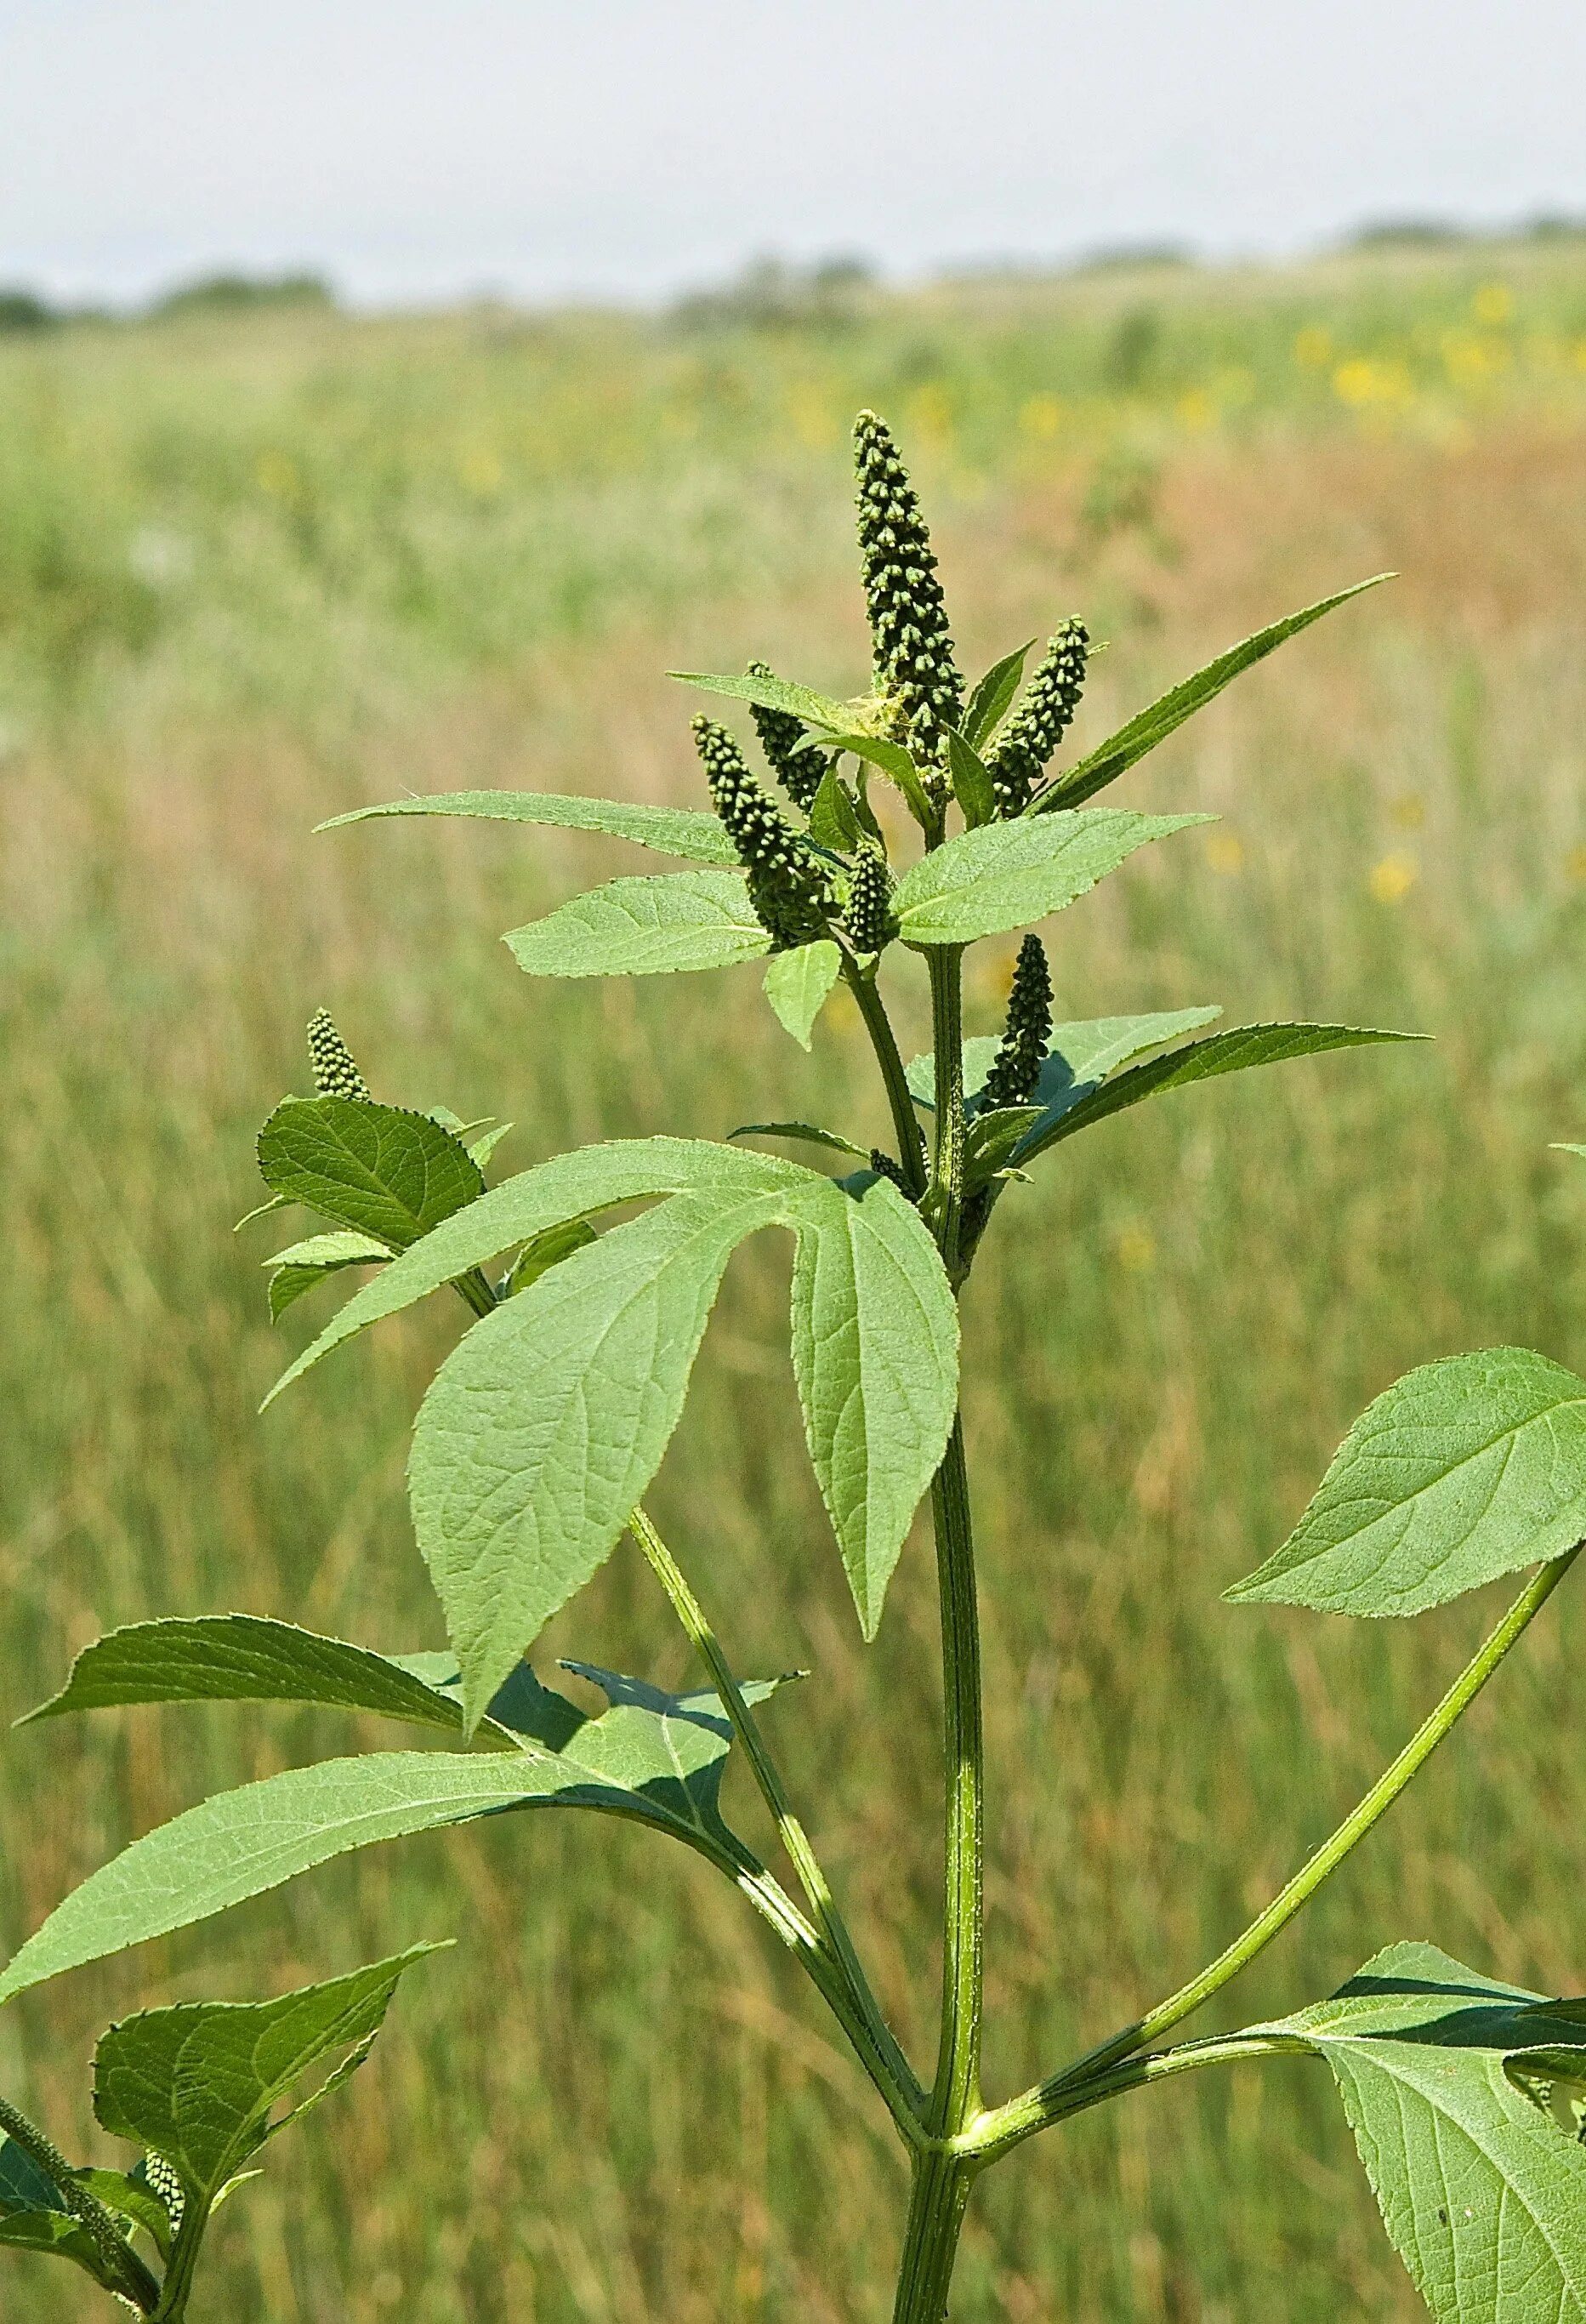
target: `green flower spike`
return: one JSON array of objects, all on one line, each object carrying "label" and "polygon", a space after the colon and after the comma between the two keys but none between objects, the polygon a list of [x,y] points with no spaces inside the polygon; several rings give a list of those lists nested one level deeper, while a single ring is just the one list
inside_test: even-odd
[{"label": "green flower spike", "polygon": [[[796,805],[807,813],[830,762],[825,753],[805,742],[803,723],[790,713],[772,709],[752,705],[753,720],[768,764]],[[775,675],[765,662],[756,659],[748,665],[747,676],[765,678]]]},{"label": "green flower spike", "polygon": [[367,1102],[371,1101],[370,1091],[327,1010],[319,1009],[308,1023],[307,1036],[316,1089],[319,1097],[332,1096]]},{"label": "green flower spike", "polygon": [[878,954],[896,931],[891,909],[891,884],[885,867],[877,856],[867,850],[860,854],[852,873],[843,921],[855,951],[862,954]]},{"label": "green flower spike", "polygon": [[730,835],[747,875],[754,910],[779,950],[792,949],[824,936],[834,901],[819,860],[750,772],[732,735],[724,728],[701,715],[693,719],[692,729],[718,815]]},{"label": "green flower spike", "polygon": [[1046,652],[988,764],[999,814],[1007,818],[1021,813],[1073,717],[1083,689],[1087,662],[1088,633],[1083,622],[1072,618],[1063,622],[1049,641]]},{"label": "green flower spike", "polygon": [[863,410],[854,425],[857,529],[878,694],[895,704],[902,733],[940,801],[947,798],[946,781],[934,766],[944,746],[943,726],[958,724],[962,713],[963,683],[956,666],[937,564],[920,505],[887,427],[873,411]]},{"label": "green flower spike", "polygon": [[1051,982],[1044,948],[1039,937],[1031,934],[1022,939],[1012,984],[1004,1036],[984,1087],[984,1103],[986,1110],[1026,1104],[1033,1094],[1051,1033]]}]

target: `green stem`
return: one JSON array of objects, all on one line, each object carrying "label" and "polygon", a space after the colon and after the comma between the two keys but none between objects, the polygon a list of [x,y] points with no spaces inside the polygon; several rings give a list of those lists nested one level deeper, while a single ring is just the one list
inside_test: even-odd
[{"label": "green stem", "polygon": [[1042,2086],[981,2119],[966,2144],[982,2167],[1001,2158],[1029,2135],[1126,2093],[1186,2071],[1270,2055],[1316,2055],[1314,2046],[1297,2035],[1240,2034],[1186,2044],[1171,2051],[1129,2057],[1073,2086],[1047,2104],[1057,2086]]},{"label": "green stem", "polygon": [[1087,2089],[1116,2061],[1152,2044],[1241,1973],[1299,1912],[1393,1804],[1488,1683],[1581,1554],[1582,1544],[1539,1570],[1415,1734],[1362,1799],[1261,1914],[1205,1969],[1154,2009],[1053,2079],[1011,2102],[992,2123],[1014,2116],[1032,2116],[1020,2136],[1064,2117],[1064,2097],[1080,2086]]},{"label": "green stem", "polygon": [[873,2043],[915,2116],[924,2093],[885,2019],[860,1963],[850,1935],[804,1828],[792,1807],[784,1781],[717,1637],[678,1564],[645,1510],[635,1508],[628,1526],[660,1582],[682,1626],[705,1664],[811,1909],[815,1923],[840,1969],[853,2003],[867,2028]]},{"label": "green stem", "polygon": [[909,1191],[916,1196],[923,1193],[927,1185],[922,1137],[900,1051],[872,970],[868,973],[845,954],[842,973],[858,1006],[875,1050],[889,1103],[901,1164]]},{"label": "green stem", "polygon": [[959,1243],[963,1194],[965,1125],[963,1082],[961,968],[962,946],[931,946],[928,954],[932,1008],[935,1092],[935,1141],[931,1189],[938,1204],[937,1234],[949,1276],[956,1284],[960,1280]]},{"label": "green stem", "polygon": [[916,2157],[893,2324],[945,2324],[950,2284],[974,2170],[961,2158],[934,2146]]},{"label": "green stem", "polygon": [[958,1416],[931,1495],[937,1553],[944,1667],[944,1750],[946,1789],[943,1983],[940,2039],[931,2117],[932,2130],[943,2138],[959,2135],[980,2109],[979,2061],[983,1977],[984,1869],[983,1865],[983,1748],[980,1658],[974,1550],[961,1418]]},{"label": "green stem", "polygon": [[0,2098],[0,2129],[23,2149],[56,2190],[64,2207],[87,2232],[105,2270],[119,2291],[144,2314],[154,2314],[160,2287],[128,2241],[126,2232],[114,2213],[86,2187],[44,2131],[7,2101]]},{"label": "green stem", "polygon": [[210,2205],[189,2196],[178,2229],[158,2308],[151,2324],[181,2324],[187,2314],[199,2249],[208,2220]]}]

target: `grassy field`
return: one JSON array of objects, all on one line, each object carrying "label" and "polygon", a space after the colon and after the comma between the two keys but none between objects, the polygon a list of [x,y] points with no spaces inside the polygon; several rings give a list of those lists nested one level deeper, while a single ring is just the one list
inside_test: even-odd
[{"label": "grassy field", "polygon": [[[950,287],[761,329],[599,318],[185,321],[0,344],[0,1152],[7,1255],[0,1277],[0,1711],[23,1712],[98,1630],[143,1614],[245,1607],[398,1649],[440,1642],[401,1490],[410,1414],[454,1319],[426,1309],[359,1344],[261,1421],[255,1403],[314,1316],[268,1327],[250,1140],[272,1101],[306,1079],[299,1027],[327,1001],[383,1097],[515,1119],[497,1170],[600,1136],[803,1112],[881,1130],[857,1023],[834,1005],[807,1061],[775,1028],[752,975],[606,988],[527,984],[495,938],[629,853],[482,826],[309,827],[363,799],[488,783],[696,799],[686,711],[666,667],[732,668],[752,650],[839,695],[866,669],[847,505],[846,423],[865,400],[893,417],[927,494],[967,665],[1078,611],[1109,644],[1080,720],[1082,743],[1235,636],[1382,567],[1403,577],[1296,642],[1131,777],[1119,801],[1221,815],[1125,872],[1054,929],[1059,1016],[1199,1003],[1426,1028],[1435,1047],[1337,1057],[1179,1096],[1086,1134],[1004,1206],[966,1321],[987,1636],[992,1805],[989,2088],[1000,2096],[1175,1985],[1262,1902],[1434,1699],[1493,1609],[1468,1602],[1402,1628],[1223,1608],[1217,1593],[1276,1545],[1366,1397],[1416,1360],[1508,1338],[1586,1359],[1586,1180],[1545,1145],[1586,1131],[1586,261],[1579,243],[1212,277],[1189,272]],[[92,2152],[84,2061],[105,2019],[147,1999],[265,1991],[449,1932],[461,1947],[412,1981],[376,2060],[222,2220],[203,2314],[246,2324],[870,2324],[885,2318],[903,2184],[882,2121],[758,1924],[683,1853],[601,1820],[547,1817],[371,1853],[210,1927],[27,1997],[0,2020],[0,2085]],[[936,1612],[923,1541],[903,1563],[877,1646],[863,1652],[803,1457],[780,1348],[784,1259],[754,1249],[736,1262],[655,1504],[743,1668],[811,1667],[775,1731],[897,2022],[922,2046],[934,2007]],[[1285,2063],[1130,2100],[1031,2146],[991,2181],[967,2244],[954,2324],[1313,2324],[1415,2316],[1322,2069]],[[1321,1995],[1382,1941],[1426,1935],[1492,1973],[1579,1990],[1580,1592],[1552,1611],[1407,1803],[1239,1991],[1242,2017]],[[309,1714],[170,1711],[19,1735],[1,1759],[0,1935],[8,1950],[107,1851],[211,1790],[346,1745],[344,1724]],[[689,1666],[646,1572],[624,1549],[545,1643],[670,1681]],[[15,2259],[0,2302],[44,2324],[82,2313],[76,2279]],[[976,1029],[994,1025],[1010,948],[976,954]]]}]

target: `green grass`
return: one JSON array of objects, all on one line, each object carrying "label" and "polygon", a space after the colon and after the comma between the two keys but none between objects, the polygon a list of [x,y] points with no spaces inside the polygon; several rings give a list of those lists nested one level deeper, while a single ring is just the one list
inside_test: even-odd
[{"label": "green grass", "polygon": [[[967,1319],[987,1635],[993,1833],[990,2089],[1000,2095],[1175,1985],[1264,1900],[1441,1690],[1491,1609],[1468,1604],[1400,1628],[1222,1608],[1216,1593],[1274,1546],[1366,1397],[1416,1360],[1508,1338],[1586,1360],[1586,1181],[1546,1144],[1586,1128],[1586,706],[1576,628],[1586,566],[1586,271],[1568,250],[1342,263],[1292,274],[972,286],[875,303],[846,330],[695,333],[613,318],[191,322],[0,346],[0,1158],[7,1234],[0,1288],[0,1711],[26,1710],[98,1629],[142,1614],[243,1605],[396,1648],[439,1641],[401,1490],[410,1413],[452,1317],[426,1311],[348,1350],[261,1422],[255,1402],[315,1317],[267,1327],[250,1142],[270,1102],[307,1078],[298,1028],[327,1001],[383,1097],[516,1118],[498,1169],[599,1136],[804,1112],[882,1130],[857,1025],[835,1005],[806,1061],[773,1024],[753,973],[629,987],[529,985],[495,938],[629,852],[516,831],[399,825],[309,837],[312,823],[364,798],[494,782],[698,800],[676,667],[728,668],[751,651],[839,694],[864,676],[841,437],[862,400],[893,415],[931,501],[958,638],[972,666],[1077,610],[1105,637],[1080,744],[1237,634],[1387,564],[1405,577],[1297,641],[1128,780],[1119,802],[1222,814],[1122,874],[1053,928],[1059,1016],[1221,1001],[1233,1019],[1304,1014],[1428,1028],[1435,1049],[1336,1057],[1172,1098],[1070,1144],[1004,1207]],[[602,1821],[545,1818],[389,1850],[19,2004],[0,2021],[0,2084],[87,2151],[84,2060],[106,2017],[174,1994],[261,1992],[436,1934],[463,1943],[411,1983],[375,2061],[222,2221],[204,2312],[249,2324],[691,2324],[885,2319],[903,2186],[882,2123],[756,1923],[682,1853]],[[776,1353],[784,1260],[738,1259],[655,1503],[741,1668],[811,1667],[775,1727],[890,2006],[922,2046],[933,2017],[935,1618],[928,1556],[906,1557],[876,1648],[861,1650]],[[993,2180],[967,2246],[955,2324],[1233,2324],[1415,2315],[1321,2070],[1286,2065],[1132,2099],[1038,2144]],[[1496,1974],[1577,1990],[1580,1609],[1568,1591],[1394,1818],[1238,1992],[1242,2015],[1315,1997],[1390,1938],[1427,1935]],[[344,1744],[344,1725],[311,1715],[172,1711],[16,1737],[5,1752],[0,1929],[8,1950],[120,1840],[216,1787]],[[623,1550],[545,1645],[674,1679],[687,1663],[637,1556]],[[45,2324],[80,2314],[75,2281],[15,2258],[7,2299]],[[977,1030],[993,1026],[1010,950],[987,945],[971,991]]]}]

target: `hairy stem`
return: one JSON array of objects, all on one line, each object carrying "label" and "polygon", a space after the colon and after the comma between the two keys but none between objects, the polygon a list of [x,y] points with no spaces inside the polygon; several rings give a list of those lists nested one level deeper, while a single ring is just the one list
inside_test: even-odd
[{"label": "hairy stem", "polygon": [[931,946],[928,956],[932,1007],[935,1091],[935,1140],[931,1187],[939,1205],[937,1234],[949,1276],[956,1284],[960,1280],[959,1247],[963,1199],[965,1122],[962,1052],[962,946]]},{"label": "hairy stem", "polygon": [[916,2157],[905,2237],[894,2310],[894,2324],[945,2324],[950,2284],[974,2170],[960,2157],[935,2147]]},{"label": "hairy stem", "polygon": [[875,1050],[888,1100],[900,1160],[909,1192],[917,1196],[924,1192],[927,1184],[923,1142],[902,1056],[873,972],[867,973],[846,954],[841,973],[860,1010]]},{"label": "hairy stem", "polygon": [[1206,1969],[1151,2011],[1060,2074],[1012,2102],[1000,2116],[1032,2116],[1020,2136],[1064,2117],[1066,2095],[1104,2079],[1114,2062],[1147,2047],[1194,2012],[1245,1969],[1301,1910],[1398,1799],[1495,1673],[1585,1547],[1586,1542],[1539,1569],[1422,1725],[1352,1811],[1271,1902]]},{"label": "hairy stem", "polygon": [[854,2005],[914,2114],[924,2094],[884,2016],[858,1959],[852,1940],[805,1830],[792,1807],[783,1778],[714,1632],[677,1563],[645,1511],[638,1508],[630,1515],[629,1528],[663,1588],[681,1624],[706,1665],[811,1907],[814,1921],[841,1970]]},{"label": "hairy stem", "polygon": [[23,2151],[55,2188],[65,2208],[87,2232],[106,2272],[117,2288],[142,2313],[154,2314],[160,2290],[154,2278],[130,2245],[121,2221],[81,2181],[45,2132],[9,2102],[0,2098],[0,2128]]},{"label": "hairy stem", "polygon": [[985,2116],[974,2126],[970,2144],[982,2166],[996,2161],[1031,2135],[1103,2103],[1175,2075],[1204,2067],[1273,2055],[1316,2056],[1314,2047],[1297,2035],[1240,2034],[1187,2044],[1167,2052],[1127,2057],[1071,2086],[1059,2096],[1056,2085],[1042,2086]]},{"label": "hairy stem", "polygon": [[944,1753],[946,1788],[943,1984],[940,2040],[931,2108],[931,2128],[941,2137],[958,2135],[980,2109],[979,2060],[983,1976],[983,1747],[979,1636],[972,1530],[961,1419],[958,1417],[932,1489],[944,1661]]}]

